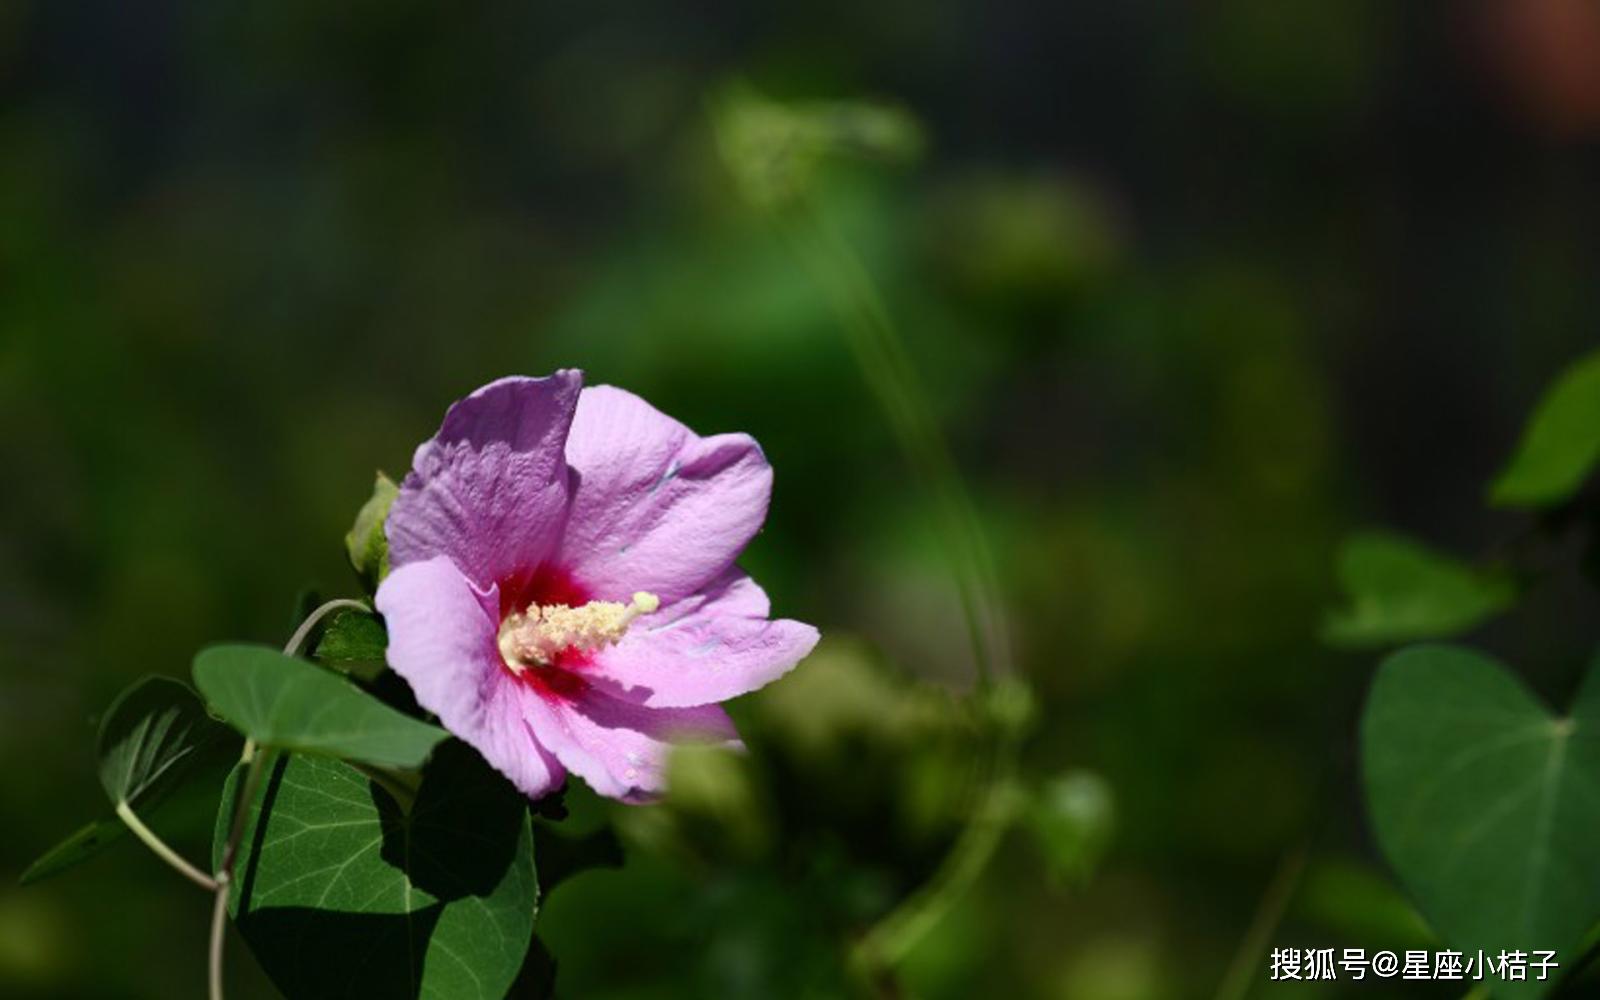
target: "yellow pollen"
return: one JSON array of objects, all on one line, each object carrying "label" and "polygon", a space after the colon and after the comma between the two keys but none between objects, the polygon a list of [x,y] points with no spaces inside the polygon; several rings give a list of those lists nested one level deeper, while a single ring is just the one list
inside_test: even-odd
[{"label": "yellow pollen", "polygon": [[549,666],[561,651],[569,648],[589,652],[619,642],[634,618],[655,612],[661,603],[654,594],[642,591],[633,594],[631,604],[607,601],[592,601],[575,608],[565,604],[530,605],[526,611],[511,614],[501,624],[498,635],[498,648],[507,667],[515,674],[520,674],[529,667]]}]

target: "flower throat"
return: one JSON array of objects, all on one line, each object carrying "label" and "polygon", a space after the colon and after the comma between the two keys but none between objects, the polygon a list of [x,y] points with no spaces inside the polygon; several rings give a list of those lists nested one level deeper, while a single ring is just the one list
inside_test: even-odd
[{"label": "flower throat", "polygon": [[656,595],[642,591],[633,594],[630,604],[608,601],[590,601],[576,607],[563,603],[530,604],[525,611],[514,612],[504,617],[498,633],[498,647],[507,668],[520,677],[529,667],[545,667],[554,664],[560,654],[569,649],[587,653],[620,642],[634,618],[655,612],[660,603]]}]

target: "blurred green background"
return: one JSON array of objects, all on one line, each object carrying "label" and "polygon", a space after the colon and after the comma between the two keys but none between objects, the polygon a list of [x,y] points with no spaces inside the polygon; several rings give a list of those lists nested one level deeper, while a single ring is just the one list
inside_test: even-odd
[{"label": "blurred green background", "polygon": [[[1600,251],[1600,9],[1580,0],[1401,5],[1374,0],[999,4],[961,2],[550,5],[46,3],[0,3],[0,797],[0,996],[169,998],[201,995],[207,900],[132,846],[41,886],[12,888],[31,858],[104,807],[93,776],[92,719],[122,685],[149,671],[185,676],[194,649],[213,639],[283,640],[299,589],[355,593],[340,541],[377,468],[401,474],[450,401],[495,376],[573,366],[639,393],[702,432],[751,431],[778,470],[772,517],[744,560],[785,615],[818,623],[830,639],[813,664],[741,708],[762,777],[710,777],[708,799],[751,784],[768,805],[699,803],[710,833],[666,810],[623,815],[628,867],[579,876],[550,895],[540,928],[570,996],[828,996],[840,936],[925,878],[958,821],[964,747],[942,690],[966,685],[966,643],[926,497],[909,474],[824,295],[771,225],[741,199],[713,140],[708,107],[735,80],[779,100],[883,98],[920,122],[925,149],[911,165],[845,164],[815,177],[815,196],[878,281],[927,385],[997,554],[1023,672],[1040,702],[1022,768],[1034,783],[1081,768],[1110,784],[1116,831],[1092,877],[1044,878],[1048,860],[1021,830],[906,965],[905,995],[1157,1000],[1214,996],[1274,877],[1306,858],[1274,945],[1425,947],[1370,843],[1355,784],[1354,721],[1375,658],[1327,651],[1316,640],[1337,538],[1356,525],[1388,524],[1467,552],[1519,523],[1483,510],[1482,493],[1548,378],[1595,342]],[[1563,698],[1596,637],[1592,603],[1561,580],[1479,638]],[[175,802],[161,818],[190,857],[203,857],[208,802]],[[1333,996],[1304,983],[1275,993],[1263,961],[1248,976],[1253,996]],[[236,942],[237,995],[271,995]],[[1435,995],[1415,983],[1351,988],[1362,996]]]}]

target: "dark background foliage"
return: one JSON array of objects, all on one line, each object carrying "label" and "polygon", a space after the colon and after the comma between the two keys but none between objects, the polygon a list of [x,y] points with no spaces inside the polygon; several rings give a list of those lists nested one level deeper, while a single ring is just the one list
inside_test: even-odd
[{"label": "dark background foliage", "polygon": [[[891,98],[924,124],[928,151],[910,169],[847,171],[821,194],[885,288],[994,541],[1042,722],[1024,751],[1030,775],[1088,767],[1112,783],[1119,817],[1109,858],[1085,887],[1051,885],[1021,838],[930,940],[910,974],[927,994],[1169,999],[1212,995],[1275,871],[1303,848],[1311,859],[1276,943],[1404,947],[1418,939],[1370,844],[1356,788],[1354,722],[1374,661],[1316,644],[1336,539],[1353,526],[1384,522],[1458,550],[1518,529],[1516,516],[1485,513],[1481,496],[1546,381],[1594,342],[1600,15],[1579,0],[1411,5],[1380,2],[621,4],[598,11],[558,5],[44,3],[0,4],[0,712],[0,887],[57,837],[100,810],[89,720],[140,673],[185,674],[193,649],[216,638],[282,641],[299,588],[354,592],[339,542],[377,467],[399,474],[450,400],[494,376],[571,365],[640,393],[701,431],[749,430],[778,470],[773,516],[746,559],[783,614],[816,622],[914,674],[960,685],[965,649],[928,516],[821,295],[772,232],[739,202],[711,141],[706,102],[736,78],[778,98]],[[29,889],[0,888],[0,994],[47,997],[173,997],[199,993],[207,903],[153,860],[128,846],[84,872]],[[614,954],[665,961],[645,933],[678,917],[684,877],[645,855],[623,872],[576,877],[546,909],[558,961],[579,977]],[[806,963],[807,917],[789,892],[756,878],[689,881],[741,918],[739,935],[712,921],[700,995],[761,995],[760,970]],[[1560,579],[1481,638],[1563,701],[1596,635],[1589,600]],[[175,801],[165,819],[191,857],[204,857],[209,803]],[[848,801],[850,784],[823,767],[790,769],[782,794]],[[642,977],[630,995],[697,989]],[[617,932],[606,913],[644,915]]]}]

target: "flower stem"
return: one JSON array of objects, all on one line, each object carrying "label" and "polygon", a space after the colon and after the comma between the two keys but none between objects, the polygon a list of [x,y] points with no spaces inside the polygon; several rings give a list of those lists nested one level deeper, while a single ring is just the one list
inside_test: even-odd
[{"label": "flower stem", "polygon": [[213,878],[196,868],[160,839],[137,815],[127,801],[118,801],[116,814],[140,840],[160,858],[186,878],[208,891],[215,891],[217,884]]},{"label": "flower stem", "polygon": [[284,654],[296,655],[314,627],[331,612],[343,608],[348,608],[364,611],[370,611],[369,605],[353,599],[333,599],[315,608],[298,627],[284,647]]},{"label": "flower stem", "polygon": [[1286,855],[1259,903],[1255,916],[1231,963],[1217,994],[1217,1000],[1243,1000],[1247,993],[1253,976],[1267,950],[1272,935],[1280,923],[1302,875],[1310,846],[1302,844]]},{"label": "flower stem", "polygon": [[985,703],[986,740],[972,815],[931,879],[868,930],[855,949],[854,961],[872,982],[892,981],[892,970],[938,922],[984,871],[1016,813],[1015,798],[1019,727],[998,722],[986,703],[997,679],[1018,686],[1026,683],[1012,673],[1008,625],[993,556],[982,526],[908,351],[867,267],[810,194],[773,215],[793,251],[810,270],[839,317],[857,361],[915,475],[932,496],[941,525],[941,537],[965,618],[973,655],[979,701]]},{"label": "flower stem", "polygon": [[856,359],[912,469],[933,498],[942,527],[941,536],[967,624],[980,691],[1010,667],[1009,641],[992,554],[971,500],[963,484],[915,366],[874,281],[858,255],[814,198],[810,196],[776,215],[783,236],[814,277],[838,315]]},{"label": "flower stem", "polygon": [[1017,792],[1010,784],[992,784],[977,811],[936,873],[919,891],[869,930],[856,946],[855,959],[869,972],[892,968],[900,963],[910,951],[939,921],[968,885],[976,881],[993,854],[1015,815],[1017,808]]},{"label": "flower stem", "polygon": [[[235,804],[229,834],[215,877],[208,881],[215,891],[209,946],[209,1000],[223,1000],[223,963],[227,909],[234,864],[244,830],[246,817],[262,779],[267,754],[259,752],[254,740],[246,739],[239,762],[248,767]],[[305,618],[292,634],[283,650],[286,655],[296,655],[316,625],[329,614],[342,608],[368,611],[368,605],[354,599],[334,599],[320,605]]]},{"label": "flower stem", "polygon": [[211,1000],[223,1000],[224,995],[222,979],[224,940],[229,893],[225,881],[215,893],[208,953],[208,995]]},{"label": "flower stem", "polygon": [[228,838],[216,876],[216,898],[214,903],[209,946],[209,995],[212,1000],[223,1000],[222,970],[227,910],[234,865],[245,826],[245,820],[262,778],[267,753],[256,753],[254,743],[247,740],[246,749],[248,768],[236,800]]}]

